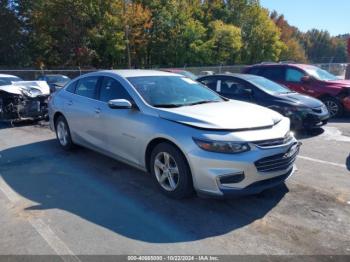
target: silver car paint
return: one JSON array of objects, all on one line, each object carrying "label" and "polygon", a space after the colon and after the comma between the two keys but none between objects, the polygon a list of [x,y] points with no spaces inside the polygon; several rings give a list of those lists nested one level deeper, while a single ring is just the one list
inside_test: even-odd
[{"label": "silver car paint", "polygon": [[[243,189],[252,183],[285,174],[289,170],[267,173],[259,173],[254,165],[255,161],[264,157],[286,152],[296,140],[294,138],[286,144],[269,148],[259,148],[250,142],[251,150],[240,154],[223,154],[204,151],[194,143],[193,137],[212,140],[225,141],[242,141],[247,142],[283,138],[289,130],[290,123],[288,119],[273,111],[259,106],[243,102],[234,101],[218,103],[214,103],[168,109],[156,108],[148,105],[126,78],[134,76],[167,75],[179,76],[171,73],[147,70],[117,70],[113,71],[103,71],[87,74],[72,81],[88,76],[109,76],[119,81],[129,93],[139,110],[131,109],[110,109],[107,103],[70,93],[64,89],[53,96],[49,104],[50,122],[51,127],[54,131],[53,118],[57,112],[62,113],[67,120],[74,143],[79,144],[127,163],[145,171],[147,170],[146,161],[146,150],[151,141],[161,138],[171,141],[183,152],[189,164],[193,178],[194,186],[197,191],[218,195],[222,195],[221,187],[236,189]],[[217,180],[219,176],[243,171],[247,176],[242,182],[234,184],[220,185]],[[231,131],[235,129],[248,129],[253,127],[253,130],[241,131]]]}]

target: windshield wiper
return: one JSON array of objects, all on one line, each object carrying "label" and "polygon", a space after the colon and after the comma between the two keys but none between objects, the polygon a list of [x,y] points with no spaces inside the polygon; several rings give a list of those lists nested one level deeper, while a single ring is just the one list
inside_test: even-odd
[{"label": "windshield wiper", "polygon": [[219,102],[221,101],[209,100],[202,100],[204,101],[192,102],[194,103],[185,104],[185,106],[199,105],[199,104],[214,103]]},{"label": "windshield wiper", "polygon": [[175,108],[185,106],[181,104],[156,104],[152,106],[155,106],[153,107],[162,108]]}]

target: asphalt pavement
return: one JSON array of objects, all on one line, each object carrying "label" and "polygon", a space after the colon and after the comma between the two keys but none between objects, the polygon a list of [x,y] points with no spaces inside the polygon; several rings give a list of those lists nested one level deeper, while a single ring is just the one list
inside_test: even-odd
[{"label": "asphalt pavement", "polygon": [[84,148],[78,148],[71,152],[64,152],[56,142],[54,134],[44,125],[28,125],[12,127],[6,124],[0,124],[0,255],[39,254],[75,255],[156,254],[248,254],[283,255],[287,254],[310,255],[350,255],[350,118],[332,122],[323,129],[309,134],[297,134],[303,145],[297,163],[298,171],[286,184],[266,191],[261,194],[238,199],[222,200],[207,199],[195,197],[187,200],[171,200],[160,193],[149,175],[119,162]]}]

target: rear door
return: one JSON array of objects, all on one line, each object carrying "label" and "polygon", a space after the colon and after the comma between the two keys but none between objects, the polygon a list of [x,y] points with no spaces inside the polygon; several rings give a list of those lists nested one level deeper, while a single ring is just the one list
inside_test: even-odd
[{"label": "rear door", "polygon": [[218,92],[220,83],[218,81],[218,77],[216,76],[207,76],[209,77],[204,77],[199,80],[198,81],[203,84],[205,85],[212,90],[216,92]]},{"label": "rear door", "polygon": [[253,91],[251,86],[243,81],[240,80],[234,77],[226,76],[222,76],[218,78],[219,82],[218,90],[217,91],[223,96],[232,99],[250,102],[253,101]]},{"label": "rear door", "polygon": [[70,95],[65,103],[65,115],[69,124],[74,141],[75,140],[79,142],[88,146],[100,146],[101,144],[100,138],[96,134],[96,128],[99,124],[99,120],[98,115],[96,112],[96,102],[97,104],[96,96],[97,88],[100,82],[100,77],[96,76],[91,76],[82,78],[76,83],[74,93]]}]

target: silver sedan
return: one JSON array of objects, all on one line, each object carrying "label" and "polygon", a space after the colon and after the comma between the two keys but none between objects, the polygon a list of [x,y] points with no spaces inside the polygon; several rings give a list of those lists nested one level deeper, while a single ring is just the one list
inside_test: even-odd
[{"label": "silver sedan", "polygon": [[270,187],[282,183],[293,174],[295,160],[299,150],[299,144],[289,130],[290,120],[271,110],[248,103],[226,99],[197,82],[183,76],[166,72],[146,70],[118,70],[114,71],[101,71],[84,75],[73,80],[63,89],[53,95],[49,103],[50,125],[56,133],[58,141],[64,149],[69,150],[75,145],[80,145],[127,163],[152,174],[161,191],[172,198],[182,198],[190,196],[195,192],[202,194],[220,197],[258,193]]}]

